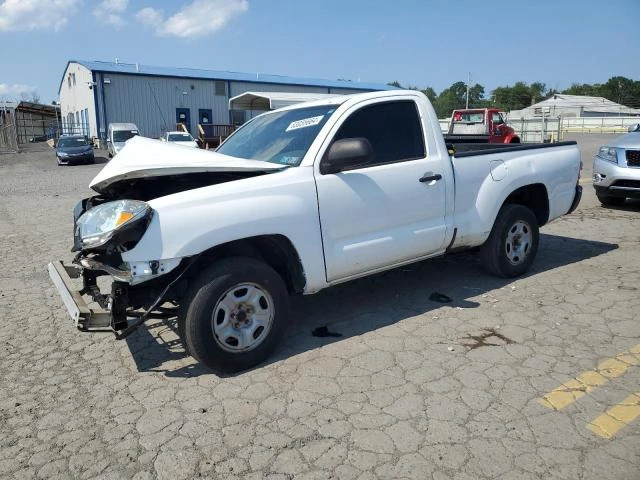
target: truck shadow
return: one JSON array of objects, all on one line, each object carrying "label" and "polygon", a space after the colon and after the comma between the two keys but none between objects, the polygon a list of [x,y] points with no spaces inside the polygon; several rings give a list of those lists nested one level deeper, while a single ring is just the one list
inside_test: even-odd
[{"label": "truck shadow", "polygon": [[[333,287],[311,296],[291,297],[291,324],[286,337],[272,356],[258,368],[298,354],[396,323],[404,319],[427,313],[442,308],[476,308],[480,305],[472,299],[509,285],[516,280],[493,277],[483,271],[474,252],[464,252],[410,265]],[[175,319],[150,322],[126,339],[139,371],[157,371],[171,377],[190,377],[213,373],[190,359],[177,336]],[[605,254],[617,248],[616,244],[545,234],[541,234],[538,255],[531,270],[525,277],[531,276]]]}]

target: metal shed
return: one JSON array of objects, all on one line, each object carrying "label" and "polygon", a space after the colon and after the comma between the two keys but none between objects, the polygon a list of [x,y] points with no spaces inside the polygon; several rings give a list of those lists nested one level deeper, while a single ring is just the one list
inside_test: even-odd
[{"label": "metal shed", "polygon": [[227,131],[245,122],[252,114],[249,110],[230,108],[229,100],[248,92],[259,93],[279,93],[269,98],[270,109],[282,104],[290,93],[304,99],[304,95],[339,95],[393,89],[394,87],[382,84],[282,76],[258,73],[247,73],[186,68],[160,67],[118,62],[78,61],[72,60],[67,63],[60,82],[59,92],[62,120],[66,129],[79,125],[82,130],[88,130],[90,136],[105,138],[109,123],[131,122],[137,125],[142,135],[150,137],[159,137],[163,132],[176,129],[176,123],[184,124],[186,129],[196,136],[201,126],[206,130]]},{"label": "metal shed", "polygon": [[236,110],[261,111],[268,111],[304,102],[318,100],[335,97],[338,94],[303,93],[283,92],[247,92],[233,97],[229,101],[229,110]]}]

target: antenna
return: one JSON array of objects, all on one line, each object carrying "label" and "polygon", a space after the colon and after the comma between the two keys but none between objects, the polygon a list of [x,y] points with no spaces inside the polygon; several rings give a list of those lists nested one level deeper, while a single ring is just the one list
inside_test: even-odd
[{"label": "antenna", "polygon": [[466,87],[466,107],[464,108],[468,109],[469,107],[469,91],[471,79],[471,75],[469,71],[468,75],[468,79]]}]

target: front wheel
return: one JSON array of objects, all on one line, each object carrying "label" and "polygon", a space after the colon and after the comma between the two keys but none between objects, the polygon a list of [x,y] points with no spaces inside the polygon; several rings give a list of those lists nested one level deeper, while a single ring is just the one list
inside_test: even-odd
[{"label": "front wheel", "polygon": [[251,258],[236,257],[219,261],[204,271],[194,282],[185,298],[183,310],[180,320],[183,324],[181,330],[186,349],[195,359],[212,369],[230,373],[248,369],[264,361],[273,350],[282,337],[287,323],[289,306],[288,292],[282,279],[272,268],[262,262]]},{"label": "front wheel", "polygon": [[539,240],[539,231],[537,219],[531,210],[525,206],[513,204],[506,204],[501,208],[489,237],[480,250],[480,257],[483,267],[489,272],[500,277],[511,278],[524,274],[530,267],[534,260],[537,252]]}]

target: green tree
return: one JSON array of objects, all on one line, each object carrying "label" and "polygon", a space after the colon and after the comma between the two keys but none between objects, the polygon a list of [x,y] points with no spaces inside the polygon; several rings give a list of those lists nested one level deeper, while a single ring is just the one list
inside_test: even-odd
[{"label": "green tree", "polygon": [[539,82],[534,82],[529,86],[531,98],[531,103],[532,105],[546,98],[546,93],[547,91],[546,84]]},{"label": "green tree", "polygon": [[600,95],[610,100],[623,105],[632,106],[640,106],[640,82],[636,81],[620,76],[616,76],[610,78],[605,84],[601,85],[599,89]]},{"label": "green tree", "polygon": [[522,109],[532,105],[534,98],[538,95],[542,96],[545,85],[537,82],[529,86],[525,82],[519,81],[512,86],[504,86],[498,87],[492,91],[492,96],[494,100],[494,105],[501,109],[506,111]]},{"label": "green tree", "polygon": [[433,88],[431,87],[427,87],[425,88],[420,90],[432,103],[436,100],[437,96],[437,94]]},{"label": "green tree", "polygon": [[600,90],[603,85],[597,84],[591,85],[587,84],[583,84],[573,83],[570,87],[562,91],[563,94],[573,95],[594,96],[600,96]]}]

